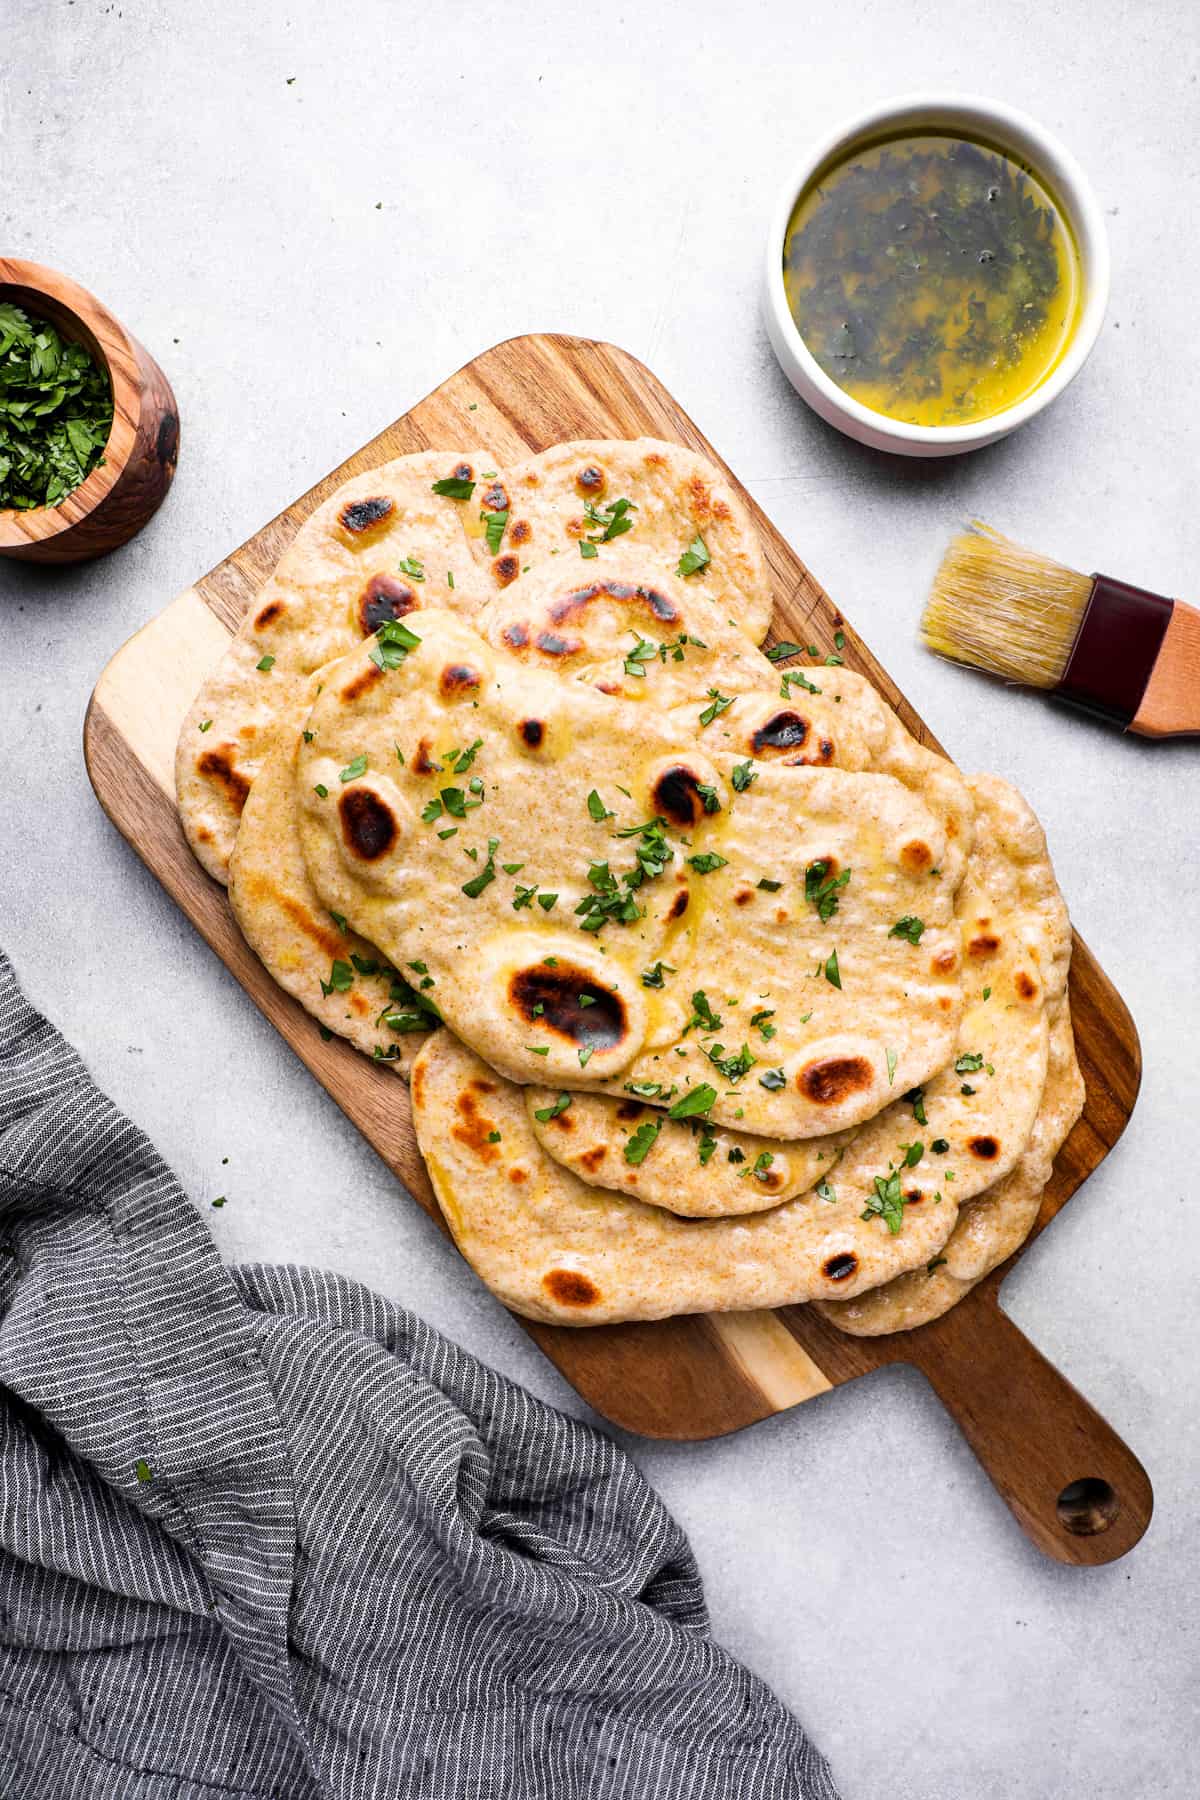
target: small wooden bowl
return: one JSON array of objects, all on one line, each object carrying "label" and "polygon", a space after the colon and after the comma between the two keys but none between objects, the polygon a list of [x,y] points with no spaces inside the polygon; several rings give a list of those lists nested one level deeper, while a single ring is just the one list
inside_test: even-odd
[{"label": "small wooden bowl", "polygon": [[172,389],[155,361],[96,298],[73,280],[42,265],[0,257],[0,297],[53,324],[65,338],[82,343],[108,372],[113,398],[113,422],[103,459],[82,484],[56,506],[27,510],[0,509],[0,555],[45,563],[67,563],[101,555],[128,541],[149,519],[161,503],[174,476],[179,442],[178,412]]}]

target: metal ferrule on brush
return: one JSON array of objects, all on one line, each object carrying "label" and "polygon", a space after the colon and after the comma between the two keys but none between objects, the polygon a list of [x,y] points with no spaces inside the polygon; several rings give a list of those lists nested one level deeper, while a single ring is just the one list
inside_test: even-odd
[{"label": "metal ferrule on brush", "polygon": [[1093,577],[1091,590],[1080,627],[1057,692],[1080,708],[1126,727],[1132,722],[1139,709],[1171,618],[1174,601],[1098,573]]}]

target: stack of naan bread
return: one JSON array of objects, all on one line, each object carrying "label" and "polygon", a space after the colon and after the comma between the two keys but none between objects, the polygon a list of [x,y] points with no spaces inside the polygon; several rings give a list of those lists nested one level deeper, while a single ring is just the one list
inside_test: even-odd
[{"label": "stack of naan bread", "polygon": [[1033,1224],[1053,1158],[1083,1105],[1066,995],[1071,932],[1038,823],[1019,794],[995,776],[968,778],[915,740],[865,679],[806,645],[760,649],[770,624],[770,583],[750,517],[713,467],[676,444],[642,441],[563,443],[506,471],[478,449],[403,456],[339,489],[303,526],[184,722],[176,765],[181,818],[199,860],[228,887],[240,928],[271,974],[330,1031],[409,1078],[418,1139],[443,1213],[464,1255],[505,1304],[538,1320],[583,1324],[813,1301],[845,1331],[874,1335],[936,1318],[1017,1247]]}]

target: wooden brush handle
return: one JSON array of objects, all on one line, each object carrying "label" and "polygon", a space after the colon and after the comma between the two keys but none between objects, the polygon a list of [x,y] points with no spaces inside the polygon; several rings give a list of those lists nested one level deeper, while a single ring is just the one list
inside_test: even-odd
[{"label": "wooden brush handle", "polygon": [[1128,728],[1133,732],[1153,738],[1200,733],[1200,610],[1182,601],[1175,601],[1163,640],[1137,711]]},{"label": "wooden brush handle", "polygon": [[1026,1534],[1045,1554],[1067,1564],[1098,1565],[1118,1559],[1136,1544],[1148,1526],[1153,1506],[1152,1488],[1143,1466],[1107,1423],[1000,1310],[993,1292],[979,1297],[993,1313],[983,1331],[974,1309],[962,1305],[912,1335],[903,1357],[921,1369],[960,1427],[988,1475]]}]

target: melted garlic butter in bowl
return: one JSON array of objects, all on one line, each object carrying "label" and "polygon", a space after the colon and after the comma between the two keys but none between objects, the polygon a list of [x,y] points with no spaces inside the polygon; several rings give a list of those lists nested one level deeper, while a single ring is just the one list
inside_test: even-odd
[{"label": "melted garlic butter in bowl", "polygon": [[1065,150],[1024,117],[982,102],[913,99],[875,110],[817,147],[785,190],[768,243],[767,323],[778,358],[796,389],[827,421],[864,442],[907,455],[951,455],[993,441],[1042,409],[1077,373],[1096,339],[1108,295],[1108,256],[1099,210],[1084,177]]}]

